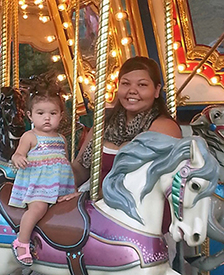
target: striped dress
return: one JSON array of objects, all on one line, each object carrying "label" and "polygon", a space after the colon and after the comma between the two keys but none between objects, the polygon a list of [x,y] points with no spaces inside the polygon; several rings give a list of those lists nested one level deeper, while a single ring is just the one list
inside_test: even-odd
[{"label": "striped dress", "polygon": [[36,201],[40,201],[52,204],[56,203],[58,196],[66,195],[75,191],[75,186],[73,172],[70,164],[66,157],[64,139],[60,135],[56,137],[36,136],[37,140],[37,145],[28,152],[27,157],[29,163],[25,169],[19,169],[16,175],[9,203],[9,205],[24,208],[30,203]]}]

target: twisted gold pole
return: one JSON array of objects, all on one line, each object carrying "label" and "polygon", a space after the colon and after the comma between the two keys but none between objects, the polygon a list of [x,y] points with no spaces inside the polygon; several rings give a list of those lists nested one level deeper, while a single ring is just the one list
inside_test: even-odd
[{"label": "twisted gold pole", "polygon": [[78,59],[79,35],[79,17],[80,7],[79,2],[78,0],[76,1],[75,10],[75,28],[74,47],[73,67],[73,98],[72,117],[72,133],[71,138],[72,136],[71,155],[71,161],[73,161],[75,157],[75,147],[76,119],[76,106],[77,90],[78,80],[77,82],[78,74]]},{"label": "twisted gold pole", "polygon": [[97,52],[96,75],[96,87],[95,100],[94,119],[93,142],[93,150],[91,170],[91,182],[90,195],[92,200],[95,201],[98,199],[98,194],[100,182],[101,168],[102,152],[103,140],[104,128],[105,106],[105,100],[106,78],[107,65],[108,45],[109,16],[110,0],[101,0],[100,5],[99,28],[97,46]]},{"label": "twisted gold pole", "polygon": [[164,4],[165,8],[165,30],[166,52],[166,86],[167,90],[166,92],[167,106],[170,113],[173,118],[176,118],[176,91],[175,80],[174,61],[173,40],[173,1],[171,0],[165,0]]},{"label": "twisted gold pole", "polygon": [[13,0],[12,5],[12,15],[13,29],[12,33],[13,45],[13,56],[12,60],[13,74],[13,87],[18,88],[19,88],[19,51],[18,32],[18,2],[17,0]]},{"label": "twisted gold pole", "polygon": [[9,5],[7,11],[8,11],[7,22],[7,52],[8,50],[7,59],[7,70],[9,82],[9,86],[10,84],[10,76],[11,70],[10,72],[11,66],[11,48],[12,32],[12,5],[13,5],[12,1],[9,1]]},{"label": "twisted gold pole", "polygon": [[8,86],[10,86],[10,77],[8,65],[9,56],[8,47],[8,18],[9,10],[8,12],[10,5],[9,0],[6,0],[2,1],[2,19],[1,17],[2,22],[1,33],[1,51],[0,66],[1,84],[0,82],[1,87]]}]

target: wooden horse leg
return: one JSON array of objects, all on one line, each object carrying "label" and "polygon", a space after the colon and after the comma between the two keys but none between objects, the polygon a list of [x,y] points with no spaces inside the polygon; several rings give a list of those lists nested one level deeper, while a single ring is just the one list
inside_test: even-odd
[{"label": "wooden horse leg", "polygon": [[66,257],[67,259],[68,265],[71,275],[88,275],[88,273],[84,263],[84,258],[83,260],[84,253],[83,255],[82,251],[71,251],[66,253]]}]

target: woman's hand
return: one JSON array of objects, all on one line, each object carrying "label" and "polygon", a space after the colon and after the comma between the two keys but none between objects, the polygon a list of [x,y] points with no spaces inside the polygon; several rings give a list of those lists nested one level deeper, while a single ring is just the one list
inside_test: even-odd
[{"label": "woman's hand", "polygon": [[75,197],[79,196],[81,193],[82,192],[77,192],[76,190],[76,192],[66,195],[58,197],[57,202],[69,201],[70,200],[74,198]]}]

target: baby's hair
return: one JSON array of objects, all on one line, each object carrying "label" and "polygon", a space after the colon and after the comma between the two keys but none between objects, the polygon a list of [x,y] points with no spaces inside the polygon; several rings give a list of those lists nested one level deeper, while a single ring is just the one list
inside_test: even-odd
[{"label": "baby's hair", "polygon": [[56,83],[49,83],[44,82],[40,83],[39,85],[39,83],[34,86],[29,88],[29,92],[30,96],[28,97],[27,104],[27,110],[31,112],[34,104],[39,102],[49,100],[54,102],[59,105],[60,108],[63,113],[64,109],[64,100],[62,96],[64,94],[65,94],[62,88]]}]

